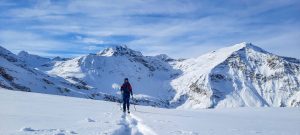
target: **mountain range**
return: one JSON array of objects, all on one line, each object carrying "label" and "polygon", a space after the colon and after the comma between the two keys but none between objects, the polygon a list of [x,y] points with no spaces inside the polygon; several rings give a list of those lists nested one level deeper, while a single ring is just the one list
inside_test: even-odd
[{"label": "mountain range", "polygon": [[205,54],[195,58],[183,59],[174,59],[164,54],[153,56],[144,56],[141,52],[133,50],[125,46],[114,46],[103,50],[95,54],[89,54],[73,58],[66,58],[56,57],[52,59],[35,55],[22,51],[17,55],[0,46],[0,87],[13,90],[51,94],[112,101],[121,101],[121,96],[119,90],[124,78],[128,78],[133,87],[134,97],[133,103],[147,105],[170,108],[215,108],[238,107],[300,107],[300,60],[293,58],[279,56],[266,51],[250,43],[241,43],[235,45],[219,49]]}]

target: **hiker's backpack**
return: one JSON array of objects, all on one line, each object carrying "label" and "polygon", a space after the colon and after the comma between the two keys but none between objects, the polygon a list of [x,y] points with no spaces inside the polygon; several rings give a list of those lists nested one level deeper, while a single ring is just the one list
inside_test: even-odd
[{"label": "hiker's backpack", "polygon": [[124,83],[126,84],[123,84],[122,91],[127,94],[130,94],[130,88],[128,87],[130,87],[128,83]]}]

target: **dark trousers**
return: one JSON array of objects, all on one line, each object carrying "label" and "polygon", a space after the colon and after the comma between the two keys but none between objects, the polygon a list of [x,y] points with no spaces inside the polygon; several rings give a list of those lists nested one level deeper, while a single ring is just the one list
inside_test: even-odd
[{"label": "dark trousers", "polygon": [[130,94],[123,94],[123,110],[125,113],[126,109],[127,106],[127,110],[129,111],[129,106],[130,106],[129,102],[130,98]]}]

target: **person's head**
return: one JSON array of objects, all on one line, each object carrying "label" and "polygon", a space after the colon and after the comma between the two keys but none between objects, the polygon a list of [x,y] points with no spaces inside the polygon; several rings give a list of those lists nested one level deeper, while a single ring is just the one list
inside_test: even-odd
[{"label": "person's head", "polygon": [[125,83],[129,82],[128,78],[125,78],[124,81]]}]

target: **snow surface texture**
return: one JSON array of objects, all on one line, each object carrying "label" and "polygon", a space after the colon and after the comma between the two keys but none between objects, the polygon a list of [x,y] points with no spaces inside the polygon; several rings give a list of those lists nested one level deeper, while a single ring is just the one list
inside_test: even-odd
[{"label": "snow surface texture", "polygon": [[[125,46],[117,46],[105,49],[97,54],[91,54],[70,59],[48,59],[22,52],[16,56],[8,51],[1,51],[0,58],[8,54],[14,56],[8,57],[4,57],[8,62],[1,62],[0,69],[15,79],[27,77],[27,74],[21,76],[19,69],[14,70],[19,76],[9,72],[7,65],[15,60],[24,62],[22,68],[31,69],[31,71],[48,76],[54,86],[60,85],[60,82],[67,84],[60,88],[51,88],[55,90],[41,89],[45,84],[37,80],[26,83],[20,82],[21,86],[26,86],[30,91],[44,93],[114,101],[121,102],[119,88],[126,76],[129,79],[133,87],[135,104],[147,105],[171,108],[204,108],[253,107],[300,107],[300,60],[275,55],[249,43],[241,43],[235,45],[205,54],[197,58],[182,60],[173,59],[164,54],[156,56],[145,56],[140,52],[131,49]],[[0,86],[5,88],[18,89],[18,88],[11,86],[11,81],[7,80],[6,74],[0,76]],[[40,87],[30,87],[30,83],[40,84]],[[55,78],[59,78],[62,81],[57,82]]]},{"label": "snow surface texture", "polygon": [[132,110],[130,115],[124,115],[119,109],[119,103],[77,98],[49,95],[7,90],[0,88],[0,134],[4,135],[87,135],[177,135],[235,135],[239,134],[246,135],[300,135],[299,127],[300,123],[300,108],[245,108],[223,109],[210,109],[190,110],[170,109],[156,108],[144,106],[137,106],[137,111]]}]

